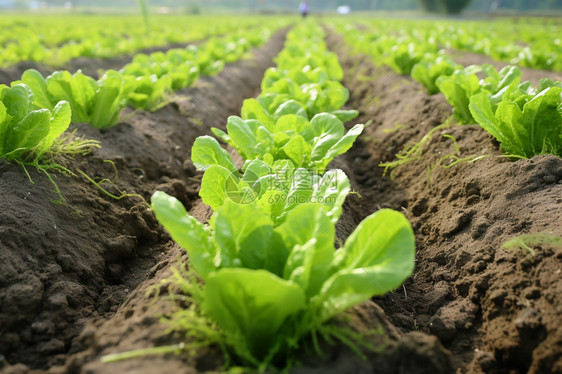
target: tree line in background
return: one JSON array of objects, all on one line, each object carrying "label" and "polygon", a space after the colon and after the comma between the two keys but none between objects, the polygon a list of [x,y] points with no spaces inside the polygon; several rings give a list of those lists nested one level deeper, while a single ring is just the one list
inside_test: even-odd
[{"label": "tree line in background", "polygon": [[422,7],[425,11],[435,13],[440,13],[457,14],[461,12],[467,7],[472,0],[419,0]]},{"label": "tree line in background", "polygon": [[440,13],[457,14],[468,8],[472,10],[487,11],[495,11],[503,9],[515,10],[522,11],[562,9],[562,0],[536,0],[532,1],[528,0],[418,0],[423,10],[434,13]]},{"label": "tree line in background", "polygon": [[[308,0],[309,6],[313,12],[334,11],[339,5],[348,5],[353,10],[359,11],[368,10],[424,10],[429,12],[454,14],[459,13],[463,10],[487,12],[507,10],[512,11],[535,11],[562,10],[562,0]],[[207,10],[216,9],[233,9],[263,11],[296,11],[300,0],[167,0],[148,0],[150,7],[164,7]],[[75,6],[96,7],[137,7],[136,1],[128,0],[46,0],[46,4],[61,5],[69,3]],[[0,1],[17,3],[22,5],[39,2],[30,0],[0,0]]]}]

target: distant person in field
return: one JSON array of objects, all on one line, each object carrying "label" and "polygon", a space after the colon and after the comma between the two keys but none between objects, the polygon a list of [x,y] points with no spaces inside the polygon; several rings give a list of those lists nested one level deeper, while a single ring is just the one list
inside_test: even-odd
[{"label": "distant person in field", "polygon": [[303,19],[307,17],[308,13],[308,5],[306,1],[302,1],[304,2],[301,2],[299,8],[301,14],[303,18]]}]

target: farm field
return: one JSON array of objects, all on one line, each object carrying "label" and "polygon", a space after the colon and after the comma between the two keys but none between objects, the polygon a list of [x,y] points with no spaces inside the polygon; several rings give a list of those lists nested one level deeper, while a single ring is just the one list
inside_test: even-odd
[{"label": "farm field", "polygon": [[206,373],[215,372],[372,373],[562,373],[562,45],[562,23],[556,17],[548,20],[519,18],[485,21],[315,17],[304,20],[291,16],[161,16],[150,18],[154,28],[147,35],[140,17],[117,20],[110,32],[99,16],[78,16],[68,21],[52,15],[34,18],[1,19],[0,52],[0,372],[5,373]]}]

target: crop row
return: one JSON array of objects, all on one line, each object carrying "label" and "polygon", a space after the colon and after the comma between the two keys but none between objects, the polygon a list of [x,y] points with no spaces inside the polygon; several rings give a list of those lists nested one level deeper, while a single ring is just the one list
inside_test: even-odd
[{"label": "crop row", "polygon": [[554,154],[562,157],[562,83],[545,78],[541,80],[539,87],[534,87],[529,81],[521,82],[521,71],[515,66],[506,66],[499,72],[490,65],[464,67],[456,63],[434,43],[420,43],[414,40],[405,40],[403,36],[385,36],[351,27],[340,27],[346,41],[355,52],[372,56],[375,64],[391,66],[397,73],[408,75],[423,84],[430,94],[443,93],[448,101],[454,108],[454,114],[457,121],[462,124],[477,123],[500,142],[501,147],[508,156],[528,158],[538,154]]},{"label": "crop row", "polygon": [[[236,165],[229,153],[211,136],[196,139],[191,155],[194,165],[204,172],[200,194],[204,202],[212,207],[214,214],[207,225],[188,214],[179,200],[158,191],[152,197],[152,206],[157,218],[189,256],[188,264],[182,264],[170,282],[178,287],[177,292],[191,302],[189,308],[176,311],[168,321],[172,329],[181,331],[187,337],[186,347],[218,343],[227,355],[235,355],[234,363],[254,367],[262,371],[272,367],[282,368],[294,365],[296,352],[308,346],[320,354],[318,338],[342,341],[356,348],[366,344],[363,337],[349,328],[333,324],[333,319],[349,307],[396,288],[411,274],[414,264],[414,235],[409,223],[401,213],[386,209],[378,211],[361,222],[342,247],[336,250],[335,224],[342,212],[342,205],[350,191],[349,179],[341,170],[325,170],[331,160],[349,149],[364,127],[358,124],[346,133],[343,121],[354,118],[358,112],[340,110],[348,98],[348,91],[341,84],[343,73],[335,54],[327,50],[322,29],[317,23],[309,22],[298,25],[289,32],[284,50],[277,57],[277,67],[267,71],[262,82],[262,93],[255,99],[245,100],[240,117],[230,117],[225,132],[215,128],[214,133],[237,152],[243,160],[242,165]],[[110,361],[132,355],[125,353],[106,357]]]},{"label": "crop row", "polygon": [[71,17],[59,16],[38,17],[29,16],[22,18],[0,19],[0,26],[2,30],[0,37],[0,67],[6,67],[21,61],[34,61],[56,66],[60,66],[71,59],[79,57],[90,57],[107,58],[137,51],[149,47],[163,46],[173,43],[184,43],[222,34],[226,34],[234,30],[256,26],[260,23],[250,18],[224,18],[217,22],[216,17],[211,20],[207,17],[175,17],[169,16],[164,19],[157,17],[158,22],[152,22],[148,32],[140,18],[127,16],[114,17],[110,16],[75,16]]},{"label": "crop row", "polygon": [[401,44],[430,45],[434,48],[450,48],[482,54],[497,60],[508,62],[512,64],[531,68],[558,71],[562,71],[562,40],[559,36],[562,32],[560,25],[555,23],[551,24],[531,22],[529,24],[515,23],[511,21],[486,22],[418,21],[390,20],[380,21],[363,22],[371,33],[381,36],[399,36]]},{"label": "crop row", "polygon": [[[21,80],[12,83],[10,88],[0,84],[0,157],[22,162],[30,160],[37,166],[40,158],[52,149],[54,142],[68,129],[70,123],[88,123],[97,128],[111,127],[118,122],[121,111],[127,105],[152,110],[156,109],[172,91],[187,87],[194,83],[200,75],[211,75],[219,72],[225,64],[239,59],[252,48],[266,42],[271,34],[270,29],[265,29],[257,33],[253,30],[242,30],[222,38],[212,39],[200,46],[189,46],[184,49],[171,49],[165,53],[159,52],[149,55],[139,54],[128,64],[119,71],[109,70],[98,81],[78,71],[74,74],[64,71],[58,71],[45,78],[38,71],[31,69],[24,73]],[[77,151],[71,147],[65,150],[70,152]]]}]

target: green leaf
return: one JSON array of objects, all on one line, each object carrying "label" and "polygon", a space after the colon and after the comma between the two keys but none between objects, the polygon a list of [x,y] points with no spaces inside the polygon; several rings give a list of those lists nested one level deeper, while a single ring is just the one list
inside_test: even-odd
[{"label": "green leaf", "polygon": [[345,122],[350,121],[356,118],[359,114],[360,113],[356,110],[337,110],[330,113],[334,115],[339,119],[339,120],[345,123]]},{"label": "green leaf", "polygon": [[367,300],[376,295],[381,295],[398,287],[411,275],[414,267],[415,243],[413,231],[408,221],[401,213],[392,210],[384,209],[373,214],[362,221],[347,240],[343,248],[337,252],[333,274],[323,286],[316,299],[311,301],[320,308],[318,320],[325,321],[352,306]]},{"label": "green leaf", "polygon": [[34,105],[40,108],[44,108],[48,109],[52,111],[54,108],[54,104],[51,102],[47,88],[47,84],[41,73],[34,69],[28,69],[23,73],[22,78],[22,82],[28,86],[32,90],[34,97]]},{"label": "green leaf", "polygon": [[501,90],[501,89],[510,85],[518,85],[521,81],[522,74],[517,66],[505,66],[499,73],[499,80],[495,89],[497,91]]},{"label": "green leaf", "polygon": [[298,102],[294,100],[288,100],[279,106],[273,116],[276,120],[285,115],[294,114],[308,119],[308,115],[305,106]]},{"label": "green leaf", "polygon": [[225,143],[229,144],[230,146],[231,140],[228,134],[222,130],[217,128],[212,127],[211,130],[215,136]]},{"label": "green leaf", "polygon": [[256,364],[272,357],[280,348],[280,344],[286,344],[283,336],[288,335],[292,332],[282,328],[288,320],[294,317],[305,308],[305,297],[303,291],[293,282],[281,279],[268,271],[244,269],[223,269],[209,276],[206,282],[204,308],[217,322],[226,334],[238,354]]},{"label": "green leaf", "polygon": [[[107,71],[103,78],[98,81],[99,89],[95,96],[95,100],[89,120],[90,124],[96,128],[105,128],[113,126],[117,123],[121,111],[126,103],[121,94],[124,83],[123,77],[118,73],[114,71]],[[81,87],[86,87],[89,82],[81,77],[78,83]],[[85,96],[83,100],[89,100]]]},{"label": "green leaf", "polygon": [[310,154],[311,146],[307,143],[303,137],[299,135],[294,135],[296,136],[291,137],[289,141],[280,149],[286,157],[294,163],[298,167],[304,164],[307,160],[307,155]]},{"label": "green leaf", "polygon": [[[275,225],[279,225],[281,215],[283,214],[287,199],[286,191],[280,189],[270,188],[261,193],[261,195],[257,203],[261,210],[268,213],[271,217]],[[282,276],[283,261],[276,269],[275,273]]]},{"label": "green leaf", "polygon": [[469,107],[472,115],[478,124],[495,137],[499,142],[507,140],[501,130],[497,125],[497,122],[492,107],[491,101],[489,95],[486,93],[480,93],[472,96],[470,99],[470,103]]},{"label": "green leaf", "polygon": [[199,194],[203,202],[208,205],[215,211],[222,206],[229,197],[237,198],[241,190],[238,182],[238,178],[229,170],[219,165],[211,165],[205,172],[203,176],[200,189]]},{"label": "green leaf", "polygon": [[502,101],[498,106],[495,115],[497,127],[502,134],[502,137],[498,139],[501,143],[504,150],[510,153],[518,154],[524,153],[524,142],[528,137],[528,133],[521,123],[522,111],[516,103],[511,101]]},{"label": "green leaf", "polygon": [[271,176],[271,170],[268,164],[261,160],[253,160],[248,163],[243,176],[242,180],[255,192],[256,196],[260,196],[270,187],[269,178],[263,178]]},{"label": "green leaf", "polygon": [[305,118],[301,116],[293,114],[289,114],[283,116],[279,118],[275,124],[275,133],[283,132],[288,135],[293,135],[298,134],[302,136],[307,142],[311,142],[315,136],[310,125],[309,121]]},{"label": "green leaf", "polygon": [[362,124],[358,124],[351,129],[335,144],[329,149],[325,156],[322,160],[322,162],[318,164],[320,169],[324,169],[332,159],[348,151],[353,145],[358,136],[362,133],[364,127]]},{"label": "green leaf", "polygon": [[[64,100],[68,101],[71,107],[72,117],[72,122],[75,123],[87,122],[89,119],[89,112],[90,102],[84,98],[89,97],[93,97],[95,94],[95,90],[89,82],[86,86],[77,85],[74,81],[73,76],[67,71],[58,71],[47,77],[47,89],[52,101],[56,101],[56,102]],[[75,97],[74,90],[79,91]]]},{"label": "green leaf", "polygon": [[[4,144],[6,140],[6,134],[9,128],[11,117],[7,114],[7,110],[5,106],[1,100],[2,97],[0,93],[0,156],[4,155]],[[0,91],[2,89],[1,85],[0,87]]]},{"label": "green leaf", "polygon": [[481,88],[478,77],[469,68],[457,70],[450,76],[442,76],[437,79],[436,83],[440,90],[444,95],[449,103],[454,107],[454,115],[458,122],[464,124],[475,123],[469,109],[469,101],[471,96],[481,91]]},{"label": "green leaf", "polygon": [[37,152],[40,154],[45,152],[52,146],[53,142],[67,130],[70,124],[71,118],[71,111],[69,103],[65,101],[60,101],[54,108],[52,112],[51,123],[49,132],[45,138],[41,142],[40,148]]},{"label": "green leaf", "polygon": [[259,209],[255,203],[245,204],[238,204],[226,199],[223,205],[217,212],[215,220],[215,239],[221,249],[221,258],[223,267],[258,267],[265,262],[266,252],[270,238],[273,226],[271,219],[268,215]]},{"label": "green leaf", "polygon": [[48,109],[41,109],[39,110],[31,111],[28,115],[8,130],[7,135],[6,147],[5,152],[12,152],[16,150],[29,150],[38,145],[41,140],[49,133],[50,123],[50,113]]},{"label": "green leaf", "polygon": [[319,137],[325,134],[329,134],[333,136],[338,139],[342,137],[344,132],[344,128],[343,124],[335,115],[327,113],[321,113],[314,116],[310,122],[314,135],[314,136]]},{"label": "green leaf", "polygon": [[342,212],[342,207],[345,200],[351,189],[349,179],[343,171],[338,169],[333,169],[326,172],[320,180],[315,186],[311,197],[312,202],[324,204],[328,209],[328,216],[335,225]]},{"label": "green leaf", "polygon": [[219,165],[236,174],[238,171],[227,151],[223,149],[215,139],[209,136],[201,136],[196,139],[192,148],[191,157],[193,164],[200,170],[205,170],[213,165]]},{"label": "green leaf", "polygon": [[151,197],[152,208],[158,220],[167,230],[171,235],[173,239],[177,243],[188,252],[190,261],[199,275],[205,280],[208,274],[216,270],[217,266],[216,255],[217,257],[217,250],[211,239],[211,234],[207,228],[193,217],[187,213],[181,202],[163,192],[159,191]]},{"label": "green leaf", "polygon": [[521,130],[521,134],[528,134],[525,144],[527,157],[544,152],[558,152],[557,154],[562,156],[562,111],[560,110],[562,101],[561,96],[561,89],[558,87],[551,87],[544,90],[538,94],[523,107],[523,111],[521,119],[521,125],[525,128],[525,132]]},{"label": "green leaf", "polygon": [[33,99],[33,95],[31,89],[27,86],[23,84],[18,84],[4,91],[3,102],[7,110],[7,113],[12,117],[14,122],[18,122],[28,115],[32,109]]},{"label": "green leaf", "polygon": [[245,99],[241,111],[241,117],[245,119],[253,119],[257,120],[265,126],[269,131],[273,131],[274,127],[274,121],[272,117],[260,103],[255,99]]},{"label": "green leaf", "polygon": [[[315,98],[309,107],[309,114],[313,115],[322,112],[329,112],[340,109],[349,99],[349,91],[338,82],[334,81],[329,81],[321,85],[308,85],[313,90],[305,92],[310,94],[311,98]],[[316,94],[311,93],[316,90]]]},{"label": "green leaf", "polygon": [[319,204],[306,203],[296,206],[287,216],[287,220],[274,231],[282,238],[285,247],[290,253],[284,269],[284,278],[292,280],[299,284],[309,298],[318,293],[328,274],[334,255],[335,226],[328,216],[325,207]]},{"label": "green leaf", "polygon": [[[104,85],[103,79],[97,82],[92,78],[83,74],[79,69],[74,75],[70,76],[71,75],[66,76],[69,80],[72,91],[71,97],[65,99],[70,102],[70,100],[75,101],[80,108],[84,108],[84,112],[88,114],[88,122],[93,122],[90,116],[94,115],[93,107],[99,99],[98,96],[99,85]],[[109,106],[104,110],[109,111]]]},{"label": "green leaf", "polygon": [[324,159],[331,148],[342,138],[344,131],[343,123],[335,116],[327,113],[323,113],[315,116],[311,121],[311,126],[316,137],[314,141],[311,157],[311,161],[318,161]]},{"label": "green leaf", "polygon": [[301,204],[310,202],[313,192],[315,175],[311,172],[304,168],[300,168],[293,171],[292,181],[290,189],[286,190],[287,196],[287,202],[283,212],[285,213],[291,210],[295,207]]},{"label": "green leaf", "polygon": [[242,118],[235,116],[228,117],[227,129],[229,138],[229,142],[238,152],[244,159],[253,159],[259,157],[259,153],[257,150],[257,129],[261,124],[255,120],[243,120]]}]

